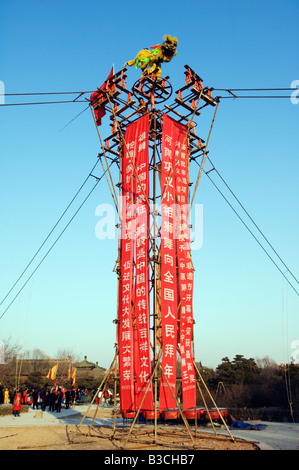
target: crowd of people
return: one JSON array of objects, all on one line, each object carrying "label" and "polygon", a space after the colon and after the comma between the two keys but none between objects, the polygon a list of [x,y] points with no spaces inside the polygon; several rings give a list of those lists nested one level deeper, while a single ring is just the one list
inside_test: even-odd
[{"label": "crowd of people", "polygon": [[[24,405],[30,405],[33,409],[45,411],[61,413],[62,404],[67,409],[71,407],[74,407],[75,403],[80,401],[82,395],[88,396],[89,394],[88,389],[71,388],[73,389],[66,389],[57,386],[52,388],[47,387],[39,389],[30,389],[26,388],[22,389],[18,388],[9,389],[0,383],[0,405],[11,404],[13,405],[13,412],[14,416],[20,416],[21,406]],[[95,391],[92,392],[94,395]]]}]

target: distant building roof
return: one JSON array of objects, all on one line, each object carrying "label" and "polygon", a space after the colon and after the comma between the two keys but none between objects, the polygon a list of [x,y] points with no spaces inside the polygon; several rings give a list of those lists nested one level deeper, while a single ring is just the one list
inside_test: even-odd
[{"label": "distant building roof", "polygon": [[99,367],[98,364],[95,364],[91,362],[87,361],[87,356],[85,356],[83,361],[79,362],[73,365],[78,369],[88,369],[93,370],[95,368]]}]

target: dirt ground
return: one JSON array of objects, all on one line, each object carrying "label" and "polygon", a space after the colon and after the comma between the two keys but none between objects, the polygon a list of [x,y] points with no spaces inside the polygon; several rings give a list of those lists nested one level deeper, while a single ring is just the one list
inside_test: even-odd
[{"label": "dirt ground", "polygon": [[[152,451],[169,450],[258,450],[257,444],[239,439],[232,441],[229,435],[225,436],[210,434],[201,430],[195,435],[195,428],[191,427],[193,442],[187,429],[183,426],[166,425],[158,426],[157,431],[157,438],[155,443],[154,427],[150,425],[135,425],[128,439],[127,439],[130,428],[130,423],[125,427],[118,427],[113,438],[113,427],[88,427],[84,422],[80,427],[72,425],[48,426],[4,427],[0,427],[0,450],[111,450],[115,451],[122,450],[148,450]],[[100,410],[96,416],[100,418],[111,418],[111,410]],[[94,411],[89,415],[94,418]]]}]

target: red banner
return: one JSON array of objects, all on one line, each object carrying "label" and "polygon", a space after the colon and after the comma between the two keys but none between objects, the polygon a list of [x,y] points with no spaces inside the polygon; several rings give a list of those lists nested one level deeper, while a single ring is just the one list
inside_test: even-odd
[{"label": "red banner", "polygon": [[149,119],[147,115],[135,122],[135,131],[137,146],[138,144],[135,160],[135,197],[136,237],[135,274],[135,295],[134,299],[135,315],[134,329],[135,337],[134,360],[136,409],[138,409],[142,402],[141,410],[153,410],[153,401],[152,386],[151,384],[144,398],[144,395],[150,380],[151,372],[150,329],[149,279],[149,259],[148,255],[149,249],[149,219],[150,215],[149,206],[149,176],[148,151]]},{"label": "red banner", "polygon": [[161,376],[160,389],[160,410],[176,408],[175,395],[176,397],[176,375],[177,335],[178,313],[176,259],[176,242],[175,238],[176,230],[175,199],[174,168],[175,146],[177,139],[177,127],[173,125],[174,121],[164,114],[163,121],[162,148],[161,175],[161,191],[162,195],[161,208],[161,308],[162,330],[162,342],[163,346],[162,367],[163,372]]},{"label": "red banner", "polygon": [[[183,409],[191,408],[196,406],[196,383],[194,370],[192,346],[193,338],[193,315],[192,306],[193,284],[193,267],[191,259],[189,226],[188,221],[188,194],[189,188],[187,127],[164,115],[163,122],[161,185],[162,196],[161,213],[161,306],[163,350],[162,367],[167,380],[162,375],[160,393],[160,409],[175,408],[176,404],[174,398],[176,391],[176,355],[178,342],[180,343],[183,401]],[[178,324],[180,325],[178,338]]]},{"label": "red banner", "polygon": [[[121,272],[119,294],[119,326],[118,330],[120,383],[120,405],[121,411],[136,410],[141,403],[151,374],[149,312],[148,235],[149,225],[149,207],[148,203],[149,189],[148,162],[148,142],[149,120],[147,115],[128,126],[126,130],[122,164],[122,193],[123,197],[122,220],[121,249]],[[152,387],[150,387],[143,402],[142,409],[153,409]]]},{"label": "red banner", "polygon": [[133,299],[133,277],[134,255],[134,240],[135,220],[133,211],[134,203],[134,172],[130,157],[131,147],[136,143],[126,136],[126,145],[123,150],[122,165],[122,197],[123,203],[122,207],[120,261],[119,300],[118,323],[119,365],[120,387],[120,408],[122,412],[135,409],[134,386],[133,341],[133,307],[132,303]]},{"label": "red banner", "polygon": [[196,383],[194,367],[192,346],[193,340],[193,278],[194,272],[191,257],[188,205],[189,175],[187,145],[187,138],[184,142],[180,142],[180,146],[176,151],[177,164],[175,170],[175,180],[177,207],[178,226],[177,249],[179,294],[180,314],[180,345],[181,367],[182,381],[183,403],[183,410],[196,407]]}]

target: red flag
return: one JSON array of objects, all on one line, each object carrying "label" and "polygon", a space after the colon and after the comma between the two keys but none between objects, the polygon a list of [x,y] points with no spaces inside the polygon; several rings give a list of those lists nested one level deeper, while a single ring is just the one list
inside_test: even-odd
[{"label": "red flag", "polygon": [[50,379],[54,381],[56,378],[57,371],[58,365],[57,363],[56,365],[52,367],[50,374]]},{"label": "red flag", "polygon": [[75,386],[76,378],[76,370],[75,368],[72,374],[72,386],[74,387]]},{"label": "red flag", "polygon": [[[101,100],[103,100],[104,96],[100,92],[96,91],[91,94],[90,99],[92,103],[94,110],[96,121],[97,126],[101,126],[101,121],[103,117],[106,113],[105,107],[101,105]],[[114,74],[114,66],[113,66],[106,80],[103,84],[99,89],[105,91],[107,87],[107,82]]]}]

